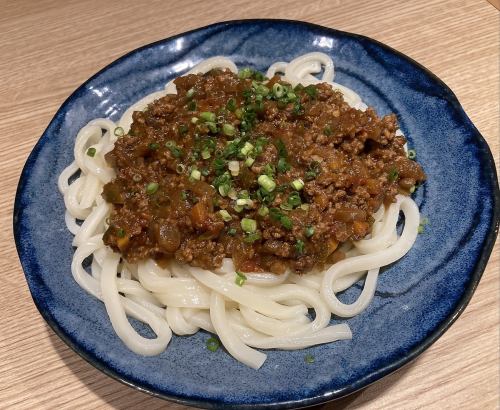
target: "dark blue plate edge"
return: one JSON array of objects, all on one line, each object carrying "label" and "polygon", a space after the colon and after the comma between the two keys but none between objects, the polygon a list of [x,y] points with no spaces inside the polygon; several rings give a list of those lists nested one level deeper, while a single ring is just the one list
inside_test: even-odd
[{"label": "dark blue plate edge", "polygon": [[[453,107],[457,113],[473,134],[481,149],[485,166],[488,170],[489,182],[493,188],[493,213],[488,234],[485,238],[480,256],[471,276],[469,283],[455,309],[430,335],[403,357],[384,367],[358,380],[347,387],[304,399],[271,403],[239,404],[225,404],[211,400],[199,400],[155,391],[136,381],[130,381],[104,364],[72,339],[59,325],[41,299],[37,301],[30,292],[35,305],[44,319],[54,332],[73,350],[90,364],[107,375],[128,386],[145,393],[180,404],[206,408],[261,409],[265,408],[282,409],[306,407],[341,398],[362,389],[411,362],[434,343],[458,318],[465,309],[479,283],[493,248],[498,233],[500,222],[500,193],[495,163],[490,149],[486,141],[466,114],[452,90],[438,77],[418,62],[398,51],[372,38],[303,21],[280,19],[243,19],[215,23],[185,32],[142,46],[123,55],[100,70],[81,85],[64,101],[57,112],[65,108],[74,97],[83,90],[90,81],[128,56],[135,53],[195,32],[212,29],[219,29],[232,25],[242,25],[274,22],[305,26],[314,29],[319,29],[370,42],[394,54],[420,69],[428,76],[442,87],[445,92],[443,96]],[[47,138],[42,138],[56,120],[56,113],[28,157],[21,173],[15,197],[13,219],[14,239],[23,270],[29,270],[25,262],[27,249],[22,246],[20,227],[17,223],[22,212],[21,203],[21,194],[24,190],[27,178],[39,151]]]}]

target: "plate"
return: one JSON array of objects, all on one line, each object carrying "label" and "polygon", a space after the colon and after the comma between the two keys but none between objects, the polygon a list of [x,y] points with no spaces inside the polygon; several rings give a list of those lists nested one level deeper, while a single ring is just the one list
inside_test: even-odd
[{"label": "plate", "polygon": [[[404,55],[372,39],[302,22],[275,20],[244,20],[216,24],[153,43],[123,56],[84,83],[64,102],[29,156],[19,181],[14,212],[14,230],[17,249],[34,302],[49,325],[69,346],[98,369],[124,383],[165,399],[199,407],[286,408],[316,404],[354,392],[392,372],[415,358],[440,337],[464,309],[476,288],[491,252],[498,229],[499,192],[495,167],[488,145],[466,115],[451,90],[429,71]],[[78,130],[94,117],[108,117],[115,121],[130,104],[147,94],[160,89],[172,78],[180,75],[201,60],[214,55],[228,55],[239,67],[250,66],[263,71],[275,61],[289,61],[302,53],[320,51],[330,55],[336,64],[336,81],[353,89],[381,115],[395,112],[429,179],[415,194],[415,200],[430,223],[408,254],[381,274],[375,298],[364,313],[347,321],[354,335],[352,341],[342,341],[297,351],[268,351],[268,359],[258,372],[237,362],[222,349],[212,353],[204,347],[208,334],[201,331],[190,337],[174,337],[165,352],[156,357],[142,357],[129,351],[114,333],[103,304],[85,293],[73,280],[70,269],[73,250],[71,244],[72,236],[65,226],[63,199],[57,189],[57,176],[71,161],[74,140]],[[341,297],[348,301],[359,293],[359,283]],[[316,361],[309,365],[304,359],[305,354],[312,354]]]}]

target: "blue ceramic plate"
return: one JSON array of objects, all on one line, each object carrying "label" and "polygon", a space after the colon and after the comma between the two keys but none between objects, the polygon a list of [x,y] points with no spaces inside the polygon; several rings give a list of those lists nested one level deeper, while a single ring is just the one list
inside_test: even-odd
[{"label": "blue ceramic plate", "polygon": [[[493,160],[487,144],[466,115],[454,95],[445,84],[416,62],[386,46],[368,38],[301,22],[270,20],[248,20],[216,24],[160,41],[131,52],[105,68],[77,89],[60,108],[30,155],[20,178],[14,212],[14,229],[17,248],[32,296],[41,314],[57,334],[80,355],[103,372],[129,385],[163,398],[190,405],[208,407],[232,406],[289,408],[314,404],[340,397],[366,386],[409,362],[432,344],[462,312],[473,294],[489,257],[497,233],[499,197],[497,178]],[[381,115],[395,112],[429,179],[414,195],[423,215],[429,217],[430,223],[407,256],[381,274],[375,299],[364,313],[347,321],[354,335],[352,341],[342,341],[298,351],[268,351],[268,359],[260,370],[255,371],[237,362],[222,349],[212,354],[204,347],[208,336],[204,331],[189,337],[174,337],[165,352],[155,357],[141,357],[128,350],[114,333],[103,305],[80,289],[71,276],[72,238],[64,223],[64,204],[56,184],[58,175],[71,161],[74,140],[78,130],[92,118],[108,117],[116,121],[130,104],[147,94],[162,88],[167,81],[182,74],[199,61],[214,55],[230,56],[240,67],[248,65],[263,71],[274,61],[288,61],[301,54],[319,50],[332,56],[336,65],[336,81],[353,89]],[[359,285],[341,297],[351,301],[359,292]],[[313,364],[306,364],[303,357],[311,353],[316,359]]]}]

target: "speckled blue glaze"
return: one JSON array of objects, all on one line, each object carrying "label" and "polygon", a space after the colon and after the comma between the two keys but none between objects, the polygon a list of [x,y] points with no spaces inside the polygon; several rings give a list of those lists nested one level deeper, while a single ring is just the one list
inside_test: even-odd
[{"label": "speckled blue glaze", "polygon": [[[164,40],[129,53],[101,71],[75,91],[59,110],[30,155],[19,182],[14,215],[15,240],[28,284],[37,307],[54,331],[80,355],[107,374],[125,383],[164,398],[192,405],[218,408],[225,406],[286,408],[309,405],[340,397],[363,387],[409,362],[436,340],[462,312],[476,287],[491,251],[498,228],[499,191],[495,169],[489,148],[460,106],[455,96],[440,80],[412,60],[371,39],[305,23],[273,20],[250,20],[217,24]],[[72,160],[73,143],[78,130],[92,118],[105,117],[117,120],[128,105],[149,93],[161,89],[168,80],[181,74],[202,59],[215,55],[228,55],[240,66],[251,66],[264,71],[272,62],[293,58],[310,51],[322,51],[332,56],[336,66],[336,81],[357,91],[380,114],[397,113],[402,127],[428,176],[428,181],[415,195],[423,215],[429,216],[430,224],[407,256],[388,268],[380,277],[375,299],[364,313],[348,321],[354,335],[352,341],[343,341],[299,351],[268,351],[268,359],[258,372],[237,362],[222,349],[212,354],[205,349],[206,332],[188,337],[174,337],[166,352],[154,357],[141,357],[129,351],[115,335],[102,304],[82,291],[71,277],[72,236],[65,227],[63,200],[57,189],[57,176]],[[353,300],[359,291],[359,285],[341,295],[343,300]],[[313,354],[317,362],[308,365],[303,361],[306,353]]]}]

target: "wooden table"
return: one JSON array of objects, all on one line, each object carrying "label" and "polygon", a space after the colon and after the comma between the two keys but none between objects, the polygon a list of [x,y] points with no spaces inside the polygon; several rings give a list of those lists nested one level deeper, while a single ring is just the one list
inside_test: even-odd
[{"label": "wooden table", "polygon": [[[138,1],[57,1],[3,0],[0,4],[0,198],[0,263],[2,278],[0,329],[0,408],[46,409],[63,408],[185,408],[149,396],[127,387],[100,373],[67,347],[44,322],[32,302],[15,249],[11,226],[15,190],[22,167],[30,151],[60,105],[76,87],[97,71],[121,55],[137,47],[175,34],[218,21],[243,18],[272,17],[303,20],[369,36],[390,45],[426,66],[448,84],[457,95],[469,116],[489,143],[498,165],[499,155],[499,13],[488,1],[419,0],[407,1],[376,0],[359,2],[351,1],[248,0],[226,1],[158,1],[149,3]],[[413,363],[363,391],[323,408],[368,408],[372,409],[457,408],[493,409],[499,407],[499,253],[496,246],[482,280],[467,310],[445,335]]]}]

